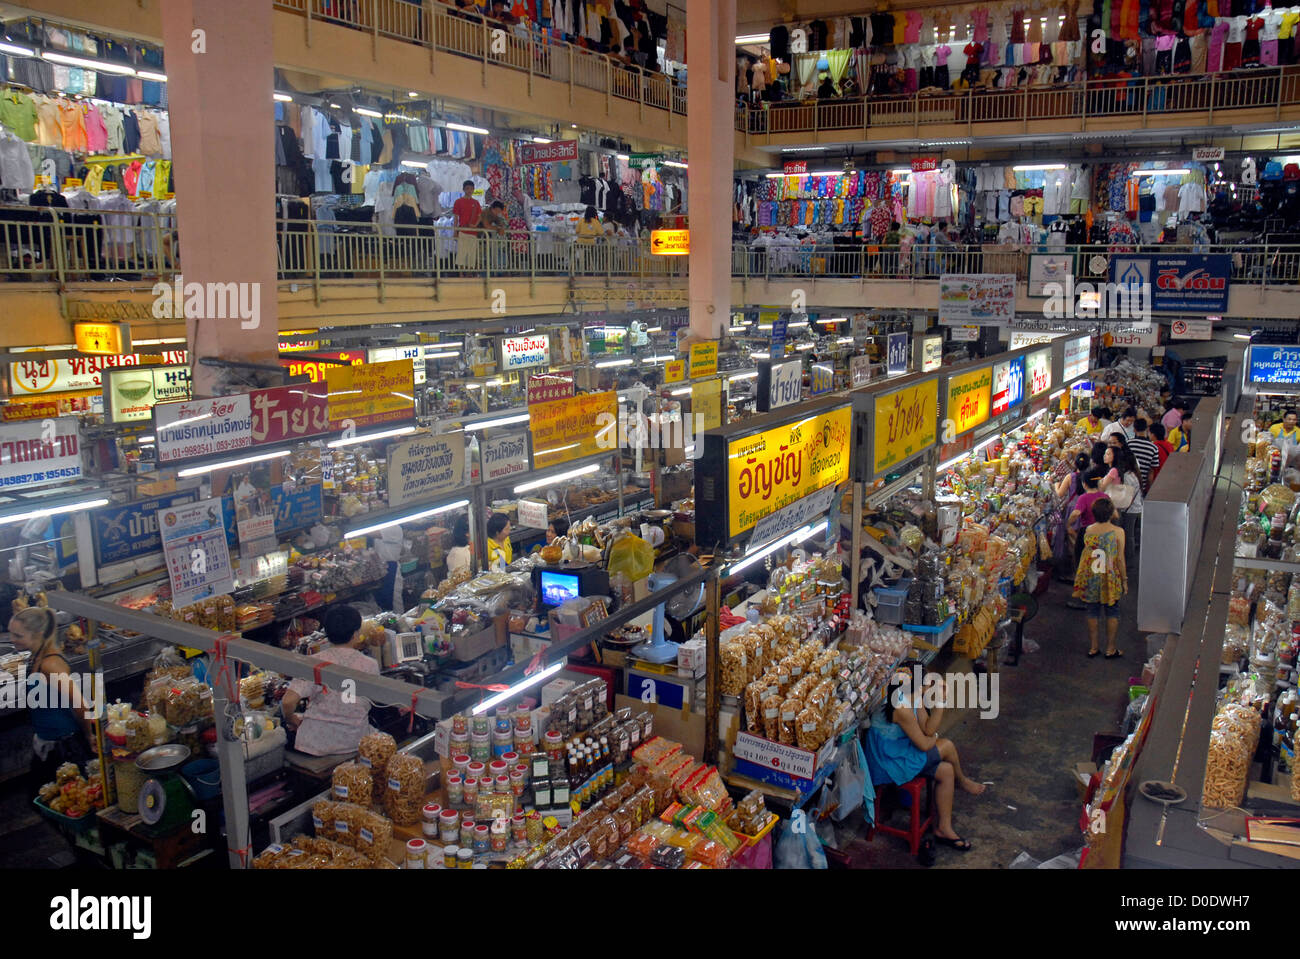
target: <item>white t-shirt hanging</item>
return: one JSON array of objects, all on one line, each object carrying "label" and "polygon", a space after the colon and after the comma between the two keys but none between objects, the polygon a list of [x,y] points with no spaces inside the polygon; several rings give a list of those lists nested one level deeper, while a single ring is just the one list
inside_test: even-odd
[{"label": "white t-shirt hanging", "polygon": [[1194,182],[1186,182],[1179,188],[1179,211],[1183,213],[1199,213],[1206,211],[1206,197],[1204,188],[1201,184]]},{"label": "white t-shirt hanging", "polygon": [[1271,8],[1257,14],[1264,22],[1259,38],[1262,41],[1271,41],[1279,39],[1279,31],[1283,14],[1279,9]]},{"label": "white t-shirt hanging", "polygon": [[1245,38],[1245,30],[1248,17],[1244,16],[1228,18],[1229,29],[1226,40],[1227,43],[1242,43]]}]

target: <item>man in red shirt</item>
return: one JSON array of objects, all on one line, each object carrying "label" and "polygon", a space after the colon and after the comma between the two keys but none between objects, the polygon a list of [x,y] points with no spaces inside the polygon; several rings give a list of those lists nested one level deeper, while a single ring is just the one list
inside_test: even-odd
[{"label": "man in red shirt", "polygon": [[452,210],[456,221],[457,259],[457,268],[463,272],[476,271],[479,263],[478,249],[480,241],[478,228],[482,217],[482,207],[474,197],[475,185],[473,180],[465,180],[463,184],[463,195],[454,202]]},{"label": "man in red shirt", "polygon": [[1168,456],[1174,451],[1174,447],[1166,439],[1166,429],[1161,423],[1152,423],[1148,430],[1151,441],[1157,449],[1158,457],[1158,462],[1150,477],[1150,483],[1153,484],[1160,470],[1163,466]]}]

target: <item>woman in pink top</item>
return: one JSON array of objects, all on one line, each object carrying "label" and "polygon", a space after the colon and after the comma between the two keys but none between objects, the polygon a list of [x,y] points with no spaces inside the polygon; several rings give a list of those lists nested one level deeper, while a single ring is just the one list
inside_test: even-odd
[{"label": "woman in pink top", "polygon": [[1161,423],[1167,431],[1181,426],[1183,412],[1186,410],[1186,404],[1180,400],[1175,400],[1161,419]]},{"label": "woman in pink top", "polygon": [[[371,701],[354,693],[345,698],[341,690],[333,690],[299,679],[292,682],[282,698],[282,711],[287,727],[297,730],[294,748],[303,753],[320,756],[356,753],[362,737],[370,731],[368,719]],[[359,672],[379,675],[379,663],[359,650],[366,643],[360,634],[361,616],[353,607],[344,605],[330,608],[323,617],[323,626],[331,646],[317,658],[331,664],[353,669]],[[306,713],[299,714],[296,709],[302,700],[311,697]]]}]

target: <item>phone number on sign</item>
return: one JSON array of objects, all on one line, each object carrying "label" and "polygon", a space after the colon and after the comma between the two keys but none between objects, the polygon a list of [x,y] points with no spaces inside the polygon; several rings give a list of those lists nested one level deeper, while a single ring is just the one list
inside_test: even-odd
[{"label": "phone number on sign", "polygon": [[226,439],[183,446],[166,451],[165,461],[175,460],[233,451],[248,448],[251,444],[246,437]]}]

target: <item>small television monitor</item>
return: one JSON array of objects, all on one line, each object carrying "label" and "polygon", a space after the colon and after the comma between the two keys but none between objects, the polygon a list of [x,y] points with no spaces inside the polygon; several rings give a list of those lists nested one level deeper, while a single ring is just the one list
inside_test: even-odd
[{"label": "small television monitor", "polygon": [[580,590],[580,576],[576,573],[542,570],[540,574],[540,597],[542,605],[548,607],[556,607],[569,600],[577,598],[581,595]]}]

